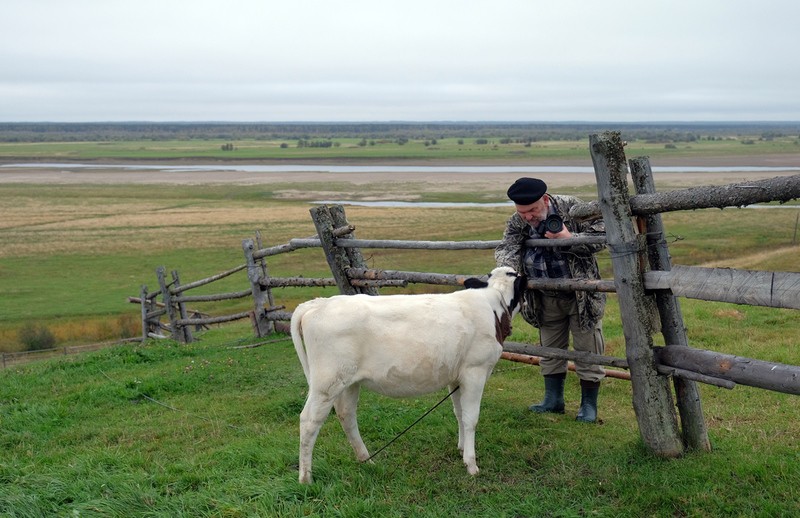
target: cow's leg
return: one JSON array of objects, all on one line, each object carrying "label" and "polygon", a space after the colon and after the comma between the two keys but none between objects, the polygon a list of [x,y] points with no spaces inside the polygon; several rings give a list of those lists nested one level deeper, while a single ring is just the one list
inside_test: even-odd
[{"label": "cow's leg", "polygon": [[479,416],[481,399],[487,376],[485,372],[476,370],[472,370],[462,381],[460,385],[462,414],[462,420],[464,429],[463,460],[470,475],[476,475],[479,471],[476,461],[475,444],[475,431]]},{"label": "cow's leg", "polygon": [[360,388],[356,383],[345,389],[337,398],[334,402],[334,407],[338,418],[343,428],[348,440],[355,452],[357,459],[362,462],[369,459],[370,455],[360,435],[357,422],[357,406]]},{"label": "cow's leg", "polygon": [[464,446],[464,429],[462,416],[461,395],[460,389],[456,390],[457,384],[452,384],[448,386],[448,388],[451,394],[450,396],[453,406],[454,413],[458,424],[458,449],[463,452]]},{"label": "cow's leg", "polygon": [[310,484],[312,481],[311,471],[312,467],[312,454],[315,443],[321,427],[329,414],[333,404],[333,400],[327,397],[310,390],[309,395],[303,410],[300,416],[300,445],[299,468],[299,483]]}]

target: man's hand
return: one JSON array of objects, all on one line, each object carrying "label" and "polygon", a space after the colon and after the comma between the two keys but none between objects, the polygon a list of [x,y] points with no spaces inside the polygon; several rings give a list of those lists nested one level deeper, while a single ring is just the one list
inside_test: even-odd
[{"label": "man's hand", "polygon": [[565,224],[561,230],[557,233],[547,231],[544,237],[548,239],[561,239],[570,238],[574,236],[567,228]]}]

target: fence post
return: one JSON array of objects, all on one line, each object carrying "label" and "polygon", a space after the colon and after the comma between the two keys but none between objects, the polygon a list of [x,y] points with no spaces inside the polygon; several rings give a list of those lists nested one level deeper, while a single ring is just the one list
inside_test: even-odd
[{"label": "fence post", "polygon": [[336,239],[353,238],[352,233],[348,236],[334,237],[334,230],[348,225],[342,205],[330,207],[323,205],[309,210],[316,228],[321,244],[335,280],[339,289],[342,294],[350,295],[360,293],[366,293],[372,295],[377,295],[377,289],[373,287],[356,287],[351,284],[346,272],[347,268],[353,267],[360,268],[365,268],[366,264],[359,250],[354,248],[337,247],[335,243]]},{"label": "fence post", "polygon": [[141,311],[142,333],[142,345],[146,342],[149,336],[149,325],[147,317],[148,311],[148,306],[149,306],[147,297],[148,293],[147,286],[142,284],[140,295]]},{"label": "fence post", "polygon": [[166,281],[166,270],[164,266],[159,266],[156,271],[158,281],[166,311],[167,316],[170,322],[170,327],[172,338],[176,341],[182,341],[182,334],[179,329],[170,291]]},{"label": "fence post", "polygon": [[638,259],[644,244],[636,234],[631,217],[627,178],[627,168],[622,141],[619,132],[606,132],[601,135],[590,135],[590,150],[597,180],[598,196],[605,225],[619,303],[633,390],[633,405],[643,441],[655,454],[664,457],[678,457],[684,451],[672,398],[667,378],[658,374],[650,329],[649,305],[644,289],[643,274],[640,270]]},{"label": "fence post", "polygon": [[[261,276],[264,280],[269,279],[269,273],[265,257],[260,258],[258,263],[261,269]],[[275,303],[273,293],[271,288],[267,285],[266,292],[266,301],[270,308],[275,307]],[[264,248],[261,236],[261,232],[257,229],[255,234],[256,242],[256,246],[259,251]]]},{"label": "fence post", "polygon": [[[182,335],[182,341],[185,343],[190,343],[194,340],[191,331],[190,326],[184,325],[179,327]],[[188,316],[185,303],[181,302],[177,303],[180,317],[183,321],[188,318]],[[173,286],[177,289],[180,285],[179,276],[177,270],[172,270],[171,274],[173,281]]]},{"label": "fence post", "polygon": [[[700,451],[710,451],[711,447],[703,412],[700,395],[696,382],[679,377],[673,376],[673,384],[675,389],[677,406],[681,421],[684,442],[687,448]],[[661,331],[666,344],[688,346],[688,341],[679,301],[670,290],[656,290],[655,297],[661,323]],[[660,214],[651,214],[643,217],[646,229],[649,265],[652,270],[671,271],[671,263],[668,246],[665,239],[663,222]],[[656,192],[649,159],[645,157],[637,157],[629,161],[634,186],[637,194],[651,194]]]},{"label": "fence post", "polygon": [[253,239],[244,239],[242,244],[247,266],[247,275],[251,285],[251,289],[254,300],[254,314],[253,325],[255,333],[259,337],[263,337],[268,335],[275,330],[271,321],[267,319],[265,307],[264,303],[266,298],[264,288],[259,281],[261,277],[261,269],[254,259],[253,254],[255,246]]}]

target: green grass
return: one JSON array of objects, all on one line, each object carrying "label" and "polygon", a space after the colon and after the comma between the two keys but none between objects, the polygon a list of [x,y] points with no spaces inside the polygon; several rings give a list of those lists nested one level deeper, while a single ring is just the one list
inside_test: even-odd
[{"label": "green grass", "polygon": [[[795,397],[740,387],[732,391],[701,386],[714,451],[709,454],[690,453],[678,460],[660,460],[648,454],[640,441],[630,403],[630,383],[611,379],[603,385],[600,402],[601,425],[587,425],[574,421],[579,393],[575,377],[568,377],[566,416],[536,415],[525,410],[543,391],[537,368],[500,361],[486,388],[477,439],[479,477],[467,476],[455,446],[457,436],[454,416],[447,402],[368,464],[358,464],[335,417],[324,425],[315,450],[315,483],[308,487],[297,484],[298,415],[304,403],[305,381],[289,340],[241,350],[231,347],[255,342],[246,326],[231,325],[205,332],[200,342],[185,346],[163,341],[142,346],[122,346],[66,359],[39,362],[0,372],[0,421],[2,425],[0,472],[0,514],[7,516],[655,516],[791,516],[800,513],[798,439],[800,432]],[[374,452],[432,406],[445,393],[395,401],[363,391],[359,419],[366,445]]]},{"label": "green grass", "polygon": [[[157,290],[155,271],[160,265],[179,272],[183,284],[204,278],[245,263],[240,244],[260,229],[266,246],[286,243],[292,238],[315,234],[306,202],[275,199],[267,189],[241,186],[53,186],[1,184],[0,211],[3,215],[0,256],[0,351],[20,350],[15,332],[26,322],[43,323],[55,331],[60,346],[120,337],[115,321],[126,315],[135,318],[140,308],[127,302],[128,296],[138,296],[142,284]],[[664,219],[674,264],[695,265],[715,261],[741,268],[797,271],[796,253],[791,246],[797,214],[796,210],[708,210],[665,214]],[[347,216],[361,239],[490,240],[500,239],[508,208],[412,209],[347,207]],[[492,251],[420,251],[375,249],[363,251],[368,264],[376,268],[449,273],[486,273],[494,265]],[[331,277],[320,249],[306,249],[267,259],[272,276]],[[304,299],[332,294],[333,290],[295,289],[276,289],[276,301],[291,308]],[[246,290],[249,286],[244,271],[191,294],[203,294]],[[244,311],[252,306],[248,299],[196,305],[197,309],[214,314]],[[375,182],[358,187],[358,192],[418,192],[426,186]],[[461,193],[422,191],[425,200],[472,201],[486,193]],[[303,184],[310,199],[317,190],[350,192],[355,186]],[[599,255],[603,276],[612,276],[608,253]],[[568,191],[592,199],[587,188]],[[434,288],[413,284],[411,290],[422,291]],[[751,256],[752,263],[737,264]]]},{"label": "green grass", "polygon": [[[65,160],[167,160],[183,159],[206,160],[291,160],[295,159],[328,160],[417,160],[528,161],[532,159],[580,159],[590,163],[586,141],[558,140],[535,142],[528,146],[522,143],[501,144],[501,138],[489,138],[487,144],[476,144],[474,139],[441,138],[433,145],[426,139],[413,139],[402,145],[390,140],[373,140],[374,144],[359,146],[359,138],[337,138],[329,139],[338,145],[326,148],[297,147],[296,142],[288,140],[247,140],[233,141],[235,151],[222,151],[222,146],[232,141],[226,140],[75,142],[17,143],[0,143],[0,160],[11,161],[40,160],[54,161]],[[736,139],[714,140],[699,140],[670,144],[675,148],[667,148],[665,143],[629,139],[625,152],[629,157],[645,155],[658,159],[664,157],[686,157],[795,154],[800,152],[800,143],[796,136],[786,136],[762,141],[757,134],[749,138],[745,136]]]}]

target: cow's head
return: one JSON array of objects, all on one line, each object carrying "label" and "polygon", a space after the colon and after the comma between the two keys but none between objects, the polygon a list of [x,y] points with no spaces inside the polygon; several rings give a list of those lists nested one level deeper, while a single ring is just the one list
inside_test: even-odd
[{"label": "cow's head", "polygon": [[469,289],[484,288],[490,287],[500,292],[504,303],[512,315],[517,313],[520,309],[524,291],[527,286],[527,277],[524,275],[520,275],[510,267],[497,267],[488,275],[487,282],[477,278],[469,278],[464,281],[464,286]]}]

